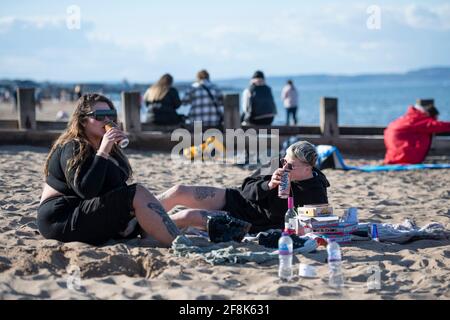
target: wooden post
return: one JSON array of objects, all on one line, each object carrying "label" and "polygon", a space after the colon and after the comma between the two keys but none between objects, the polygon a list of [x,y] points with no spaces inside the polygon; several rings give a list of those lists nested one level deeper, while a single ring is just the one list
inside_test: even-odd
[{"label": "wooden post", "polygon": [[239,108],[239,94],[228,94],[224,95],[224,129],[236,129],[241,127],[240,115]]},{"label": "wooden post", "polygon": [[18,126],[20,130],[36,130],[36,118],[35,99],[34,95],[35,95],[35,88],[17,88],[18,116],[18,120],[19,126]]},{"label": "wooden post", "polygon": [[416,104],[421,106],[434,105],[434,99],[417,99],[416,102]]},{"label": "wooden post", "polygon": [[140,92],[133,91],[131,92],[122,92],[122,98],[123,114],[124,130],[127,132],[141,132],[140,109],[141,105],[141,101]]},{"label": "wooden post", "polygon": [[338,117],[338,99],[336,98],[321,97],[320,104],[320,125],[321,135],[328,137],[335,137],[339,136]]}]

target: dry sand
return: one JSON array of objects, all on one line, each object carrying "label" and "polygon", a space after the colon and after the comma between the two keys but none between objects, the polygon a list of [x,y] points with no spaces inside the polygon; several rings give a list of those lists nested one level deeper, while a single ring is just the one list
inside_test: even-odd
[{"label": "dry sand", "polygon": [[[42,103],[42,108],[36,108],[36,120],[41,121],[57,121],[57,115],[58,111],[65,111],[68,115],[72,114],[76,106],[76,102],[65,101],[67,102],[53,100],[44,100]],[[0,102],[0,119],[5,120],[18,120],[18,113],[15,109],[13,103]]]},{"label": "dry sand", "polygon": [[[237,265],[212,266],[199,259],[175,257],[169,249],[152,248],[143,240],[112,243],[98,248],[77,242],[66,244],[51,240],[45,240],[38,232],[35,219],[40,197],[42,181],[41,171],[48,149],[25,146],[0,146],[0,299],[247,299],[327,299],[331,298],[372,299],[450,299],[450,242],[425,240],[403,245],[368,242],[357,242],[343,247],[344,267],[346,286],[341,297],[327,287],[326,250],[320,247],[317,253],[295,256],[295,271],[299,261],[315,265],[320,277],[315,279],[298,278],[287,284],[277,280],[277,260],[261,265],[253,263]],[[400,223],[404,218],[414,218],[418,225],[439,221],[449,229],[450,205],[450,170],[436,170],[387,173],[368,173],[325,170],[330,181],[329,198],[335,208],[342,209],[352,206],[358,207],[360,221]],[[168,154],[127,150],[135,171],[135,181],[142,183],[157,194],[175,184],[199,184],[223,187],[238,185],[250,171],[234,166],[208,166],[173,163]],[[366,284],[370,267],[374,262],[381,270],[381,290],[368,290]],[[366,159],[352,160],[351,164],[372,163],[376,161]],[[79,270],[81,282],[72,281]]]}]

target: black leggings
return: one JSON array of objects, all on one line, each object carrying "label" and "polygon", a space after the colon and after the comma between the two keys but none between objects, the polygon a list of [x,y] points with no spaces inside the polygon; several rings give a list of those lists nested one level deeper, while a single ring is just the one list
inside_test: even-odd
[{"label": "black leggings", "polygon": [[291,115],[294,121],[294,124],[297,124],[297,107],[286,108],[287,121],[286,119],[286,125],[290,125],[290,117]]},{"label": "black leggings", "polygon": [[[133,201],[136,190],[136,184],[115,189],[101,196],[86,200],[80,198],[75,196],[58,196],[47,199],[38,207],[38,217],[37,222],[40,233],[46,238],[66,242],[78,241],[90,244],[97,245],[101,244],[111,239],[116,239],[121,238],[119,233],[127,227],[128,223],[133,217]],[[132,235],[137,236],[136,231]]]}]

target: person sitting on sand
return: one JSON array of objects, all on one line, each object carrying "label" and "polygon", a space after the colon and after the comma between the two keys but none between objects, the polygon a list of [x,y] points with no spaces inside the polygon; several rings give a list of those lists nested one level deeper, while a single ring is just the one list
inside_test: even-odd
[{"label": "person sitting on sand", "polygon": [[258,70],[254,73],[250,82],[250,86],[243,91],[242,99],[243,107],[242,105],[243,112],[241,119],[244,123],[255,125],[268,125],[272,124],[273,120],[277,113],[276,107],[271,88],[266,83],[264,73]]},{"label": "person sitting on sand", "polygon": [[132,177],[132,169],[126,156],[116,144],[126,136],[118,127],[105,131],[105,121],[117,121],[117,112],[112,102],[107,98],[98,94],[86,94],[80,98],[66,129],[54,143],[47,157],[44,168],[45,182],[36,221],[40,232],[45,238],[66,242],[79,241],[98,246],[110,239],[123,238],[135,236],[142,231],[143,235],[148,235],[168,247],[180,232],[159,202],[148,189],[139,184],[131,184],[127,185],[126,181]]},{"label": "person sitting on sand", "polygon": [[157,197],[167,212],[178,205],[189,208],[171,215],[178,228],[194,227],[205,230],[209,219],[213,216],[224,215],[251,223],[250,234],[266,230],[283,228],[285,214],[287,210],[287,199],[278,198],[278,188],[283,170],[291,164],[292,168],[290,172],[291,190],[295,206],[302,206],[306,204],[321,204],[328,203],[327,189],[330,185],[324,174],[314,166],[318,157],[315,146],[306,141],[300,141],[291,145],[287,150],[286,156],[280,162],[280,168],[276,169],[272,175],[262,175],[259,170],[244,180],[240,188],[219,188],[203,186],[192,186],[178,185],[169,189]]},{"label": "person sitting on sand", "polygon": [[437,118],[439,113],[432,101],[426,102],[421,105],[410,106],[406,114],[389,124],[384,133],[384,141],[386,148],[386,153],[384,161],[385,164],[415,164],[422,163],[426,157],[430,149],[432,141],[432,135],[436,133],[450,132],[450,122],[437,121]]},{"label": "person sitting on sand", "polygon": [[180,123],[183,120],[175,110],[180,107],[181,103],[177,89],[172,86],[173,82],[173,77],[169,74],[164,74],[161,78],[146,91],[144,95],[144,100],[147,107],[148,122],[160,125],[175,125]]},{"label": "person sitting on sand", "polygon": [[201,121],[203,126],[218,126],[222,125],[224,108],[223,103],[223,93],[217,86],[210,81],[210,76],[207,70],[200,70],[197,74],[197,81],[192,84],[183,97],[182,104],[191,106],[188,114],[188,118],[192,123],[196,121]]}]

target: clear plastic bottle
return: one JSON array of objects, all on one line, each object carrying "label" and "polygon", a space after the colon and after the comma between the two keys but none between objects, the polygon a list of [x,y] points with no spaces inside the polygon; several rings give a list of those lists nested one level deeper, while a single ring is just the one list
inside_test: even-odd
[{"label": "clear plastic bottle", "polygon": [[287,232],[283,232],[279,240],[278,246],[279,252],[279,272],[278,274],[280,279],[284,281],[290,281],[293,276],[293,268],[292,264],[293,258],[293,242],[291,238]]},{"label": "clear plastic bottle", "polygon": [[284,232],[286,232],[289,234],[295,234],[296,232],[296,221],[297,217],[296,213],[294,209],[294,204],[293,197],[288,197],[288,209],[285,215],[285,227]]},{"label": "clear plastic bottle", "polygon": [[329,277],[329,286],[334,288],[341,289],[344,284],[344,280],[342,272],[342,266],[341,268],[342,259],[340,247],[338,243],[333,239],[328,239],[327,251],[328,255]]}]

